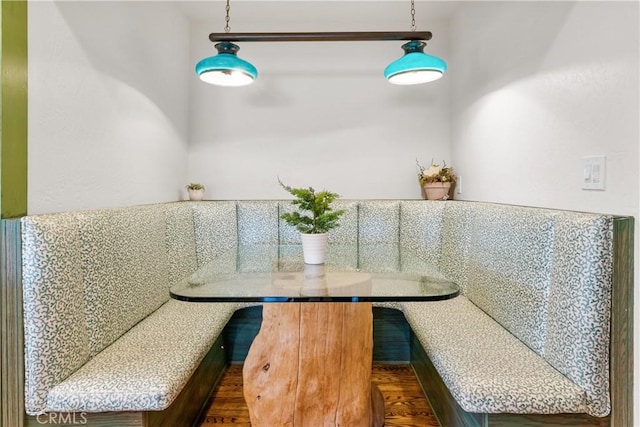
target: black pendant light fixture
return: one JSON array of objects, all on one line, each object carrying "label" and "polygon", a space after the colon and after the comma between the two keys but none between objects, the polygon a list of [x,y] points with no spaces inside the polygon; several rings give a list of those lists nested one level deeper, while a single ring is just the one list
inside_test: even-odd
[{"label": "black pendant light fixture", "polygon": [[196,71],[202,80],[209,83],[224,86],[240,86],[249,84],[257,78],[258,72],[254,66],[236,55],[239,48],[237,42],[310,42],[367,41],[409,41],[401,47],[406,52],[402,57],[388,65],[384,71],[385,77],[393,84],[406,85],[423,83],[439,79],[447,69],[446,62],[439,58],[426,54],[422,51],[426,45],[423,40],[428,41],[432,36],[431,32],[425,31],[416,31],[415,18],[415,0],[411,0],[411,31],[397,32],[309,32],[259,33],[230,33],[229,22],[229,0],[227,0],[226,13],[226,24],[224,33],[211,33],[209,37],[210,41],[215,42],[218,55],[201,60],[196,66]]}]

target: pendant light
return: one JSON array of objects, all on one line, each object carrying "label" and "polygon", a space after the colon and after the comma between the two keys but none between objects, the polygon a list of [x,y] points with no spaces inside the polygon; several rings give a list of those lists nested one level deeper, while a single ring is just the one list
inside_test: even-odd
[{"label": "pendant light", "polygon": [[[419,84],[433,81],[441,78],[447,68],[446,62],[440,58],[423,53],[426,43],[418,40],[412,40],[402,45],[404,55],[387,66],[384,71],[384,75],[390,83],[400,85],[408,85]],[[414,0],[411,0],[411,30],[416,31],[415,16],[415,7]]]},{"label": "pendant light", "polygon": [[[197,63],[195,69],[201,80],[208,83],[220,86],[227,86],[231,87],[244,86],[252,83],[257,77],[258,73],[256,67],[250,63],[238,57],[237,53],[240,48],[235,44],[229,41],[224,41],[214,45],[218,52],[217,55],[203,59]],[[226,3],[225,33],[230,33],[230,28],[229,24],[230,18],[230,5],[229,0]]]},{"label": "pendant light", "polygon": [[441,59],[424,53],[425,40],[431,40],[432,32],[424,31],[416,32],[414,0],[411,0],[411,31],[397,32],[283,32],[255,33],[230,33],[229,20],[230,0],[226,0],[226,24],[224,33],[209,33],[209,40],[215,43],[218,55],[201,60],[196,66],[196,71],[202,80],[208,83],[224,86],[243,86],[251,83],[258,77],[257,69],[250,63],[237,57],[239,47],[234,43],[241,42],[327,42],[350,41],[409,41],[402,46],[405,53],[402,57],[388,65],[384,71],[384,75],[390,83],[401,85],[419,84],[439,79],[447,69],[446,63]]}]

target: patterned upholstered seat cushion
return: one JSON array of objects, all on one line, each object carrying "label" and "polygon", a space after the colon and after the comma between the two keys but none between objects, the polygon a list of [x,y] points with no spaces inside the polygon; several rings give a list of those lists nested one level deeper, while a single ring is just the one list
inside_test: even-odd
[{"label": "patterned upholstered seat cushion", "polygon": [[83,411],[88,412],[158,410],[166,409],[174,400],[204,357],[238,305],[234,304],[199,304],[170,300],[50,391],[47,400],[46,411]]},{"label": "patterned upholstered seat cushion", "polygon": [[453,396],[465,411],[476,413],[586,413],[585,391],[561,374],[538,355],[462,295],[451,300],[431,303],[403,303],[402,307],[406,317],[434,365]]}]

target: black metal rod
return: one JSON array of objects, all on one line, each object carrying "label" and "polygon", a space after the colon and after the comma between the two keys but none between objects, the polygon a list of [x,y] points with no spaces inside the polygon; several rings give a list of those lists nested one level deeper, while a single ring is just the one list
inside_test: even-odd
[{"label": "black metal rod", "polygon": [[405,32],[310,32],[296,33],[290,32],[286,33],[211,33],[209,36],[210,41],[215,42],[227,41],[230,42],[298,42],[337,41],[386,41],[409,40],[430,40],[433,34],[428,31],[407,31]]}]

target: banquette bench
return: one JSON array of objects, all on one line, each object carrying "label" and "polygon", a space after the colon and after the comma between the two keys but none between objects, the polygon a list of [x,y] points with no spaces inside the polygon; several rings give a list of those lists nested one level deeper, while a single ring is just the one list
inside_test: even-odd
[{"label": "banquette bench", "polygon": [[[452,201],[338,200],[338,207],[346,211],[339,228],[330,233],[330,243],[355,243],[356,250],[338,255],[342,264],[371,271],[395,271],[402,267],[401,250],[410,250],[460,286],[462,295],[449,301],[426,303],[405,302],[385,306],[402,311],[410,328],[410,358],[442,426],[519,425],[521,421],[553,425],[613,425],[610,405],[625,405],[625,391],[615,394],[619,374],[612,372],[612,337],[618,326],[612,323],[612,303],[617,285],[630,294],[630,268],[616,270],[617,258],[632,257],[630,247],[622,253],[616,236],[632,222],[630,218],[483,203]],[[24,390],[27,424],[37,425],[46,413],[80,413],[92,425],[190,425],[201,410],[227,361],[224,329],[234,313],[245,306],[231,303],[197,304],[169,299],[169,288],[222,253],[239,246],[297,243],[299,235],[278,216],[292,207],[288,201],[207,201],[171,203],[102,210],[30,216],[21,219],[23,305],[24,309]],[[622,344],[622,359],[630,359],[629,342]],[[373,249],[381,243],[388,248],[382,254]]]}]

